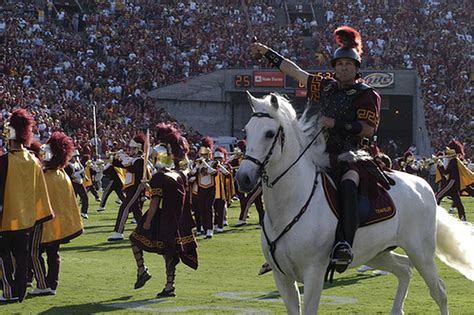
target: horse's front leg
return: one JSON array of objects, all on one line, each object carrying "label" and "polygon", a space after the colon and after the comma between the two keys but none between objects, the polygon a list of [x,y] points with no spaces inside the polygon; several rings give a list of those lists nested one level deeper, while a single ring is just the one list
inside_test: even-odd
[{"label": "horse's front leg", "polygon": [[304,276],[304,315],[315,315],[317,314],[324,283],[324,277],[327,266],[322,265],[318,264],[314,264],[305,271]]},{"label": "horse's front leg", "polygon": [[297,284],[295,280],[290,279],[282,274],[276,270],[274,270],[273,275],[276,285],[281,296],[285,304],[287,310],[287,314],[292,315],[301,315],[301,307],[300,294],[299,289]]}]

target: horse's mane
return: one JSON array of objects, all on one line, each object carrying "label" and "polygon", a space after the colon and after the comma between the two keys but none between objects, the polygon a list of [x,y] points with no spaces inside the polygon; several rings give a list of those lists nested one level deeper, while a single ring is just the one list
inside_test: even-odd
[{"label": "horse's mane", "polygon": [[[319,122],[320,114],[311,109],[311,107],[307,107],[299,118],[295,110],[290,101],[286,96],[275,93],[265,96],[260,104],[264,105],[266,111],[277,121],[278,121],[284,130],[293,130],[300,148],[299,151],[303,151],[320,131],[321,128]],[[325,139],[322,133],[320,133],[317,138],[305,154],[306,155],[311,158],[314,164],[319,167],[329,167],[328,153],[325,153],[326,145]],[[276,110],[271,104],[271,96],[272,94],[276,96],[278,101],[278,109]],[[296,145],[288,142],[291,141],[286,141],[285,145]]]}]

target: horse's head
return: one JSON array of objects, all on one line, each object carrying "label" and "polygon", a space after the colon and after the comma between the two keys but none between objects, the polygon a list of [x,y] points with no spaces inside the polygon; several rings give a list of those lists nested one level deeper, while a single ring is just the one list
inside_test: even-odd
[{"label": "horse's head", "polygon": [[285,117],[291,116],[294,119],[296,115],[291,105],[284,97],[276,94],[271,94],[267,95],[262,98],[256,98],[247,92],[250,103],[253,113],[249,121],[245,127],[247,138],[247,144],[245,156],[236,175],[237,182],[240,190],[244,192],[249,192],[258,184],[265,170],[266,165],[280,159],[285,143],[285,135],[282,120]]}]

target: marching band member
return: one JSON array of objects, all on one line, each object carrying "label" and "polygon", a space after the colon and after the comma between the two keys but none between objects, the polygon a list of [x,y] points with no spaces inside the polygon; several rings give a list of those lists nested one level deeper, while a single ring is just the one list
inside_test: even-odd
[{"label": "marching band member", "polygon": [[464,157],[464,148],[463,144],[456,140],[452,140],[448,145],[445,151],[445,155],[443,163],[445,168],[440,168],[441,174],[441,186],[436,195],[437,202],[439,205],[444,197],[448,196],[452,199],[453,207],[457,208],[459,219],[466,222],[466,216],[464,207],[460,196],[462,191],[474,183],[474,173],[469,170],[461,161]]},{"label": "marching band member", "polygon": [[108,239],[108,241],[118,241],[124,239],[123,232],[126,221],[130,212],[133,212],[133,215],[136,222],[139,222],[142,216],[142,211],[144,191],[144,186],[141,182],[143,176],[144,162],[143,152],[145,141],[145,136],[143,133],[139,133],[130,141],[129,146],[131,150],[131,156],[127,156],[123,153],[119,154],[119,159],[114,161],[116,166],[127,170],[124,186],[125,198],[124,202],[120,206],[115,225],[114,231]]},{"label": "marching band member", "polygon": [[218,147],[214,153],[214,160],[211,165],[217,172],[217,176],[215,177],[215,181],[216,191],[214,205],[214,224],[216,232],[220,233],[224,231],[224,223],[225,213],[227,208],[227,204],[233,196],[233,182],[232,175],[230,170],[230,166],[225,163],[227,151],[222,147]]},{"label": "marching band member", "polygon": [[409,150],[405,152],[403,156],[402,171],[410,174],[417,175],[418,171],[418,167],[416,164],[416,156]]},{"label": "marching band member", "polygon": [[[247,194],[245,194],[236,189],[236,195],[238,196],[240,204],[240,209],[241,209],[238,222],[235,225],[235,227],[240,227],[246,225],[247,221],[248,213],[252,204],[255,204],[256,208],[259,218],[259,224],[261,225],[264,216],[264,212],[263,197],[261,185],[257,185],[257,187],[252,191]],[[245,154],[246,148],[246,140],[241,140],[237,142],[237,146],[241,154],[239,154],[237,159],[233,159],[230,163],[233,165],[237,165],[237,170],[239,165]]]},{"label": "marching band member", "polygon": [[173,158],[177,165],[186,158],[179,131],[169,125],[161,124],[157,126],[156,139],[161,143],[154,148],[157,173],[156,171],[150,180],[151,194],[150,206],[130,236],[132,244],[132,249],[137,265],[137,280],[134,286],[135,289],[142,288],[151,277],[144,262],[143,251],[158,253],[164,257],[166,273],[166,284],[163,290],[157,294],[157,298],[172,297],[176,296],[174,284],[175,280],[176,265],[181,261],[192,269],[197,269],[198,263],[196,248],[197,244],[192,232],[192,216],[190,212],[190,208],[185,206],[187,180],[185,175],[173,169]]},{"label": "marching band member", "polygon": [[[71,157],[74,147],[73,140],[61,132],[54,132],[46,144],[42,146],[41,150],[43,162],[43,170],[51,202],[51,206],[55,213],[54,219],[41,224],[36,224],[31,252],[33,265],[32,265],[37,283],[37,287],[29,292],[30,295],[55,295],[58,286],[60,265],[59,247],[82,234],[83,228],[80,212],[76,199],[74,189],[69,176],[66,173],[64,169]],[[45,262],[42,255],[45,251],[47,254],[47,262],[48,268],[46,269]]]},{"label": "marching band member", "polygon": [[216,193],[215,178],[217,171],[209,165],[210,158],[212,157],[212,150],[213,142],[210,137],[205,137],[202,141],[202,145],[199,151],[200,157],[195,160],[195,167],[190,171],[190,176],[195,176],[198,189],[196,201],[196,207],[194,208],[197,213],[195,213],[197,226],[199,228],[202,223],[203,233],[206,233],[205,239],[211,239],[213,235],[213,216],[214,209],[213,207]]},{"label": "marching band member", "polygon": [[114,163],[115,156],[111,154],[109,162],[105,164],[103,171],[103,175],[107,177],[109,181],[103,193],[101,201],[98,209],[96,210],[99,212],[105,211],[105,206],[109,197],[112,192],[115,192],[120,201],[120,204],[124,203],[125,197],[123,190],[123,187],[125,183],[125,176],[126,172],[125,169],[115,166],[113,166],[121,162],[117,161]]},{"label": "marching band member", "polygon": [[0,303],[22,302],[25,296],[27,285],[28,261],[29,257],[28,248],[29,237],[35,225],[53,219],[53,214],[44,176],[39,160],[25,148],[29,146],[32,140],[33,117],[24,109],[16,109],[11,116],[8,125],[4,124],[6,128],[5,137],[8,142],[8,153],[0,156],[0,263],[2,267],[0,274],[3,285],[3,294],[0,298]]},{"label": "marching band member", "polygon": [[75,194],[79,196],[81,205],[81,216],[86,219],[88,219],[88,211],[89,203],[86,188],[84,184],[84,167],[80,161],[79,152],[76,148],[72,153],[72,157],[69,163],[65,169],[66,173],[70,176],[74,188]]},{"label": "marching band member", "polygon": [[89,154],[86,154],[83,156],[84,160],[84,185],[86,189],[86,192],[91,192],[97,202],[101,202],[101,199],[96,189],[95,177],[98,172],[98,170],[91,158]]}]

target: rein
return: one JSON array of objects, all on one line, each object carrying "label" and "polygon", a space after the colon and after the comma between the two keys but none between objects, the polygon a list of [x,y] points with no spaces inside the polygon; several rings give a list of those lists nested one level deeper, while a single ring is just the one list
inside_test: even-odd
[{"label": "rein", "polygon": [[313,187],[309,197],[297,215],[293,219],[273,241],[270,240],[265,229],[264,220],[262,220],[262,228],[267,244],[269,247],[272,258],[279,270],[282,274],[286,274],[282,270],[275,257],[276,245],[277,241],[282,237],[299,221],[302,216],[306,211],[315,192],[318,182],[318,177],[319,173],[317,170],[315,177]]},{"label": "rein", "polygon": [[[268,163],[270,158],[273,153],[274,148],[279,135],[282,134],[282,147],[283,145],[284,135],[283,128],[280,126],[275,136],[272,144],[269,151],[262,162],[255,158],[251,156],[246,154],[243,159],[251,161],[259,167],[259,172],[263,182],[265,183],[268,188],[271,188],[299,161],[306,152],[313,144],[324,129],[325,128],[321,128],[321,129],[308,144],[305,148],[299,155],[297,159],[284,171],[278,176],[269,184],[269,178],[267,173],[265,167]],[[263,118],[268,118],[272,119],[274,118],[267,113],[261,112],[256,112],[252,114],[252,117]]]}]

